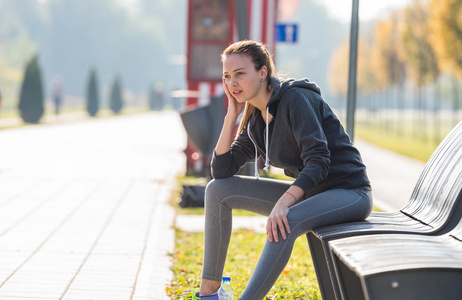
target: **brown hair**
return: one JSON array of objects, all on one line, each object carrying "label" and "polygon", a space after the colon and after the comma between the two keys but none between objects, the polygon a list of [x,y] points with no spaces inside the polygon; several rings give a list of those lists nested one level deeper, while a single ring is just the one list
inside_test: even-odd
[{"label": "brown hair", "polygon": [[[249,56],[254,64],[256,70],[259,71],[265,65],[268,71],[266,79],[267,84],[267,88],[269,91],[271,87],[270,82],[271,77],[276,76],[274,63],[270,54],[264,44],[256,41],[248,40],[244,40],[232,44],[225,49],[221,55],[221,61],[223,62],[224,58],[232,54],[245,54]],[[244,112],[238,128],[237,135],[241,134],[247,124],[248,120],[255,107],[248,102],[246,102]]]}]

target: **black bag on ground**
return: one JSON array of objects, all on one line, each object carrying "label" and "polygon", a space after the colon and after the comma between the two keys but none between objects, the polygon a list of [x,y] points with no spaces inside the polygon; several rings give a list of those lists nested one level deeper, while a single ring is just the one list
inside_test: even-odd
[{"label": "black bag on ground", "polygon": [[179,204],[181,208],[192,207],[204,207],[205,190],[205,186],[192,185],[188,185],[184,184],[183,186],[183,190],[181,194],[181,200]]}]

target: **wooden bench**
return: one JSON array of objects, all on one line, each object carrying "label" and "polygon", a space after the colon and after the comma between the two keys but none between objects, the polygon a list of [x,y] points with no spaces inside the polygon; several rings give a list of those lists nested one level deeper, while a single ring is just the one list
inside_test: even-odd
[{"label": "wooden bench", "polygon": [[462,220],[458,226],[449,233],[441,236],[430,236],[410,234],[372,235],[359,236],[336,240],[330,243],[334,258],[334,265],[342,299],[393,300],[431,299],[458,300],[462,299]]},{"label": "wooden bench", "polygon": [[341,299],[341,295],[334,268],[332,254],[329,247],[329,242],[338,239],[352,236],[370,234],[385,234],[404,233],[430,235],[439,235],[447,233],[456,226],[462,214],[462,203],[461,198],[462,182],[461,178],[462,168],[462,122],[460,122],[446,137],[437,148],[425,166],[408,202],[402,209],[394,212],[374,212],[364,221],[339,224],[315,229],[306,234],[317,277],[320,290],[324,300]]}]

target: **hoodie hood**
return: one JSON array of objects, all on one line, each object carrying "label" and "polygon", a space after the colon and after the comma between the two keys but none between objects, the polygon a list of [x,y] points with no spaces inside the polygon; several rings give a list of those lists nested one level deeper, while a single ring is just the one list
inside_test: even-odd
[{"label": "hoodie hood", "polygon": [[[267,173],[269,169],[269,113],[274,117],[276,116],[277,108],[277,102],[282,98],[286,91],[290,88],[298,88],[307,89],[321,95],[320,89],[315,83],[311,82],[306,78],[300,79],[286,78],[272,77],[270,81],[273,91],[271,96],[266,107],[266,111],[265,142],[265,165],[264,169]],[[258,151],[257,142],[253,140],[250,131],[250,126],[247,126],[247,132],[255,147],[255,161],[259,160],[258,159]],[[259,178],[258,171],[258,167],[255,163],[255,177]],[[255,110],[253,114],[258,114]]]},{"label": "hoodie hood", "polygon": [[[271,77],[270,83],[273,89],[273,92],[268,102],[267,107],[269,107],[275,102],[280,100],[284,94],[288,89],[293,87],[307,89],[312,91],[320,95],[321,95],[321,91],[317,84],[310,82],[307,78],[299,79],[287,78]],[[271,108],[270,111],[271,114]]]}]

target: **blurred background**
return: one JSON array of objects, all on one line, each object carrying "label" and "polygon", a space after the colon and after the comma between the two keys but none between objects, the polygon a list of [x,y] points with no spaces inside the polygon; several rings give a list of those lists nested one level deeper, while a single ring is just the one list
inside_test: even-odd
[{"label": "blurred background", "polygon": [[144,105],[151,89],[176,89],[184,85],[185,36],[186,26],[186,0],[151,1],[147,0],[135,1],[103,0],[96,1],[64,0],[0,0],[0,87],[3,97],[2,113],[16,109],[26,64],[34,55],[38,55],[42,73],[44,92],[47,102],[51,105],[55,82],[60,81],[65,95],[62,105],[62,109],[84,109],[86,88],[92,68],[96,71],[101,99],[103,106],[107,103],[111,87],[116,77],[120,78],[126,106]]},{"label": "blurred background", "polygon": [[[86,111],[95,117],[99,110],[109,109],[118,114],[124,109],[184,109],[190,95],[176,92],[192,90],[187,81],[188,0],[0,0],[0,88],[1,98],[0,119],[19,116],[29,118],[32,122],[38,119],[21,112],[25,84],[34,84],[27,74],[39,74],[44,101],[44,114]],[[357,136],[425,161],[443,137],[461,118],[462,30],[462,4],[456,0],[390,0],[386,1],[360,1],[359,12],[360,27],[358,56],[356,129]],[[325,100],[345,119],[351,10],[351,1],[291,0],[279,0],[276,20],[285,24],[297,24],[297,38],[293,41],[276,41],[272,48],[279,75],[292,77],[306,77],[320,85]],[[97,98],[96,105],[89,103],[91,97]]]}]

